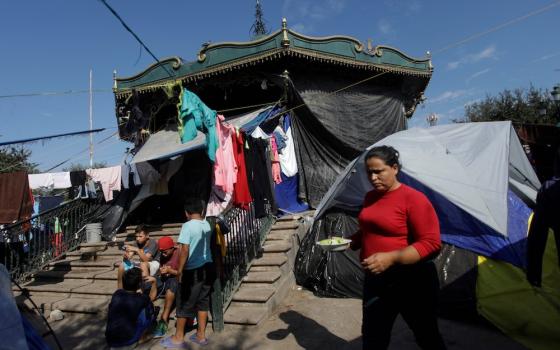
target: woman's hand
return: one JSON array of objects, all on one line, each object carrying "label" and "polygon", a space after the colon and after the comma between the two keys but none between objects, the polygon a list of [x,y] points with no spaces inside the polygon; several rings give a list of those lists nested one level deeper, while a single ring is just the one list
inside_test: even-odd
[{"label": "woman's hand", "polygon": [[390,267],[396,263],[397,257],[397,252],[382,252],[380,253],[376,253],[363,260],[361,263],[364,268],[369,271],[375,274],[379,274],[385,271]]}]

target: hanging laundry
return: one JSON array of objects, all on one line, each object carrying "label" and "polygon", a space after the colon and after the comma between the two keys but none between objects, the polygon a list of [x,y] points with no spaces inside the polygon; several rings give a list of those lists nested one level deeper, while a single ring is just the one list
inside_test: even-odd
[{"label": "hanging laundry", "polygon": [[261,112],[253,119],[249,122],[244,124],[242,128],[241,128],[245,133],[246,135],[250,135],[257,127],[263,123],[268,119],[273,117],[274,116],[280,111],[280,107],[276,107],[272,108],[269,108]]},{"label": "hanging laundry", "polygon": [[279,126],[278,126],[274,129],[273,133],[277,146],[278,152],[281,153],[281,152],[286,146],[287,137],[283,129]]},{"label": "hanging laundry", "polygon": [[231,206],[232,195],[231,193],[227,193],[223,191],[218,187],[214,185],[208,201],[206,212],[206,216],[218,216]]},{"label": "hanging laundry", "polygon": [[195,139],[198,130],[206,134],[206,146],[209,159],[213,162],[215,161],[215,154],[218,147],[218,141],[216,133],[216,112],[205,105],[197,95],[184,88],[180,99],[179,116],[179,133],[182,144]]},{"label": "hanging laundry", "polygon": [[272,137],[271,136],[265,133],[260,127],[256,127],[252,133],[251,132],[251,137],[257,139],[263,139],[267,140]]},{"label": "hanging laundry", "polygon": [[220,224],[216,223],[215,227],[216,235],[216,244],[219,246],[220,250],[221,256],[223,259],[226,255],[227,251],[227,245],[224,234],[221,230],[221,228]]},{"label": "hanging laundry", "polygon": [[105,201],[111,201],[113,198],[113,191],[121,191],[121,166],[113,166],[113,167],[93,169],[87,169],[86,172],[92,179],[94,181],[100,183],[104,194]]},{"label": "hanging laundry", "polygon": [[221,115],[217,116],[216,124],[219,146],[216,152],[216,160],[214,164],[214,184],[222,189],[225,193],[233,193],[235,184],[237,180],[238,167],[235,159],[232,139],[232,135],[236,133],[234,127],[224,122],[225,118]]},{"label": "hanging laundry", "polygon": [[292,177],[298,173],[298,168],[296,156],[295,151],[294,142],[292,134],[290,117],[287,114],[284,118],[284,128],[287,138],[286,143],[286,147],[280,155],[280,163],[282,171],[287,177]]},{"label": "hanging laundry", "polygon": [[234,155],[237,166],[237,180],[234,186],[233,199],[234,204],[244,209],[248,209],[250,204],[253,200],[250,192],[247,177],[246,163],[244,153],[244,147],[245,141],[242,133],[238,132],[232,134],[232,140],[234,148]]},{"label": "hanging laundry", "polygon": [[272,175],[273,181],[277,184],[283,183],[282,182],[281,173],[281,169],[277,147],[275,138],[273,137],[274,138],[270,138],[271,159],[272,167]]},{"label": "hanging laundry", "polygon": [[275,212],[275,206],[274,197],[272,193],[271,166],[267,155],[268,149],[268,142],[264,140],[249,137],[245,140],[249,148],[244,148],[249,188],[254,201],[255,210],[255,214],[258,219],[267,215],[267,204],[271,207],[273,212]]},{"label": "hanging laundry", "polygon": [[289,177],[282,173],[282,183],[275,186],[275,197],[278,204],[279,210],[287,214],[298,213],[306,210],[309,208],[307,204],[300,202],[298,198],[298,190],[299,176],[297,173],[295,176]]},{"label": "hanging laundry", "polygon": [[121,175],[122,187],[125,189],[129,189],[131,184],[131,177],[132,179],[132,184],[135,186],[140,186],[141,184],[140,175],[139,177],[138,171],[136,167],[136,163],[132,163],[130,164],[125,164],[121,166]]},{"label": "hanging laundry", "polygon": [[29,174],[29,185],[31,189],[37,189],[43,187],[58,189],[63,189],[72,187],[72,185],[69,172],[59,172],[55,173]]},{"label": "hanging laundry", "polygon": [[33,197],[30,190],[28,176],[26,172],[21,171],[19,172],[0,174],[0,224],[4,224],[11,223],[31,217],[33,206]]},{"label": "hanging laundry", "polygon": [[141,184],[154,184],[159,182],[161,176],[157,170],[147,161],[143,162],[136,163],[136,168],[138,175]]},{"label": "hanging laundry", "polygon": [[177,173],[183,164],[184,156],[180,156],[161,165],[160,170],[161,176],[159,181],[151,185],[151,192],[157,195],[165,195],[169,194],[169,189],[168,185],[171,178],[175,173]]},{"label": "hanging laundry", "polygon": [[86,171],[83,170],[79,171],[70,171],[70,180],[72,187],[70,193],[70,197],[73,198],[82,197],[87,196],[85,185],[87,180],[87,176]]}]

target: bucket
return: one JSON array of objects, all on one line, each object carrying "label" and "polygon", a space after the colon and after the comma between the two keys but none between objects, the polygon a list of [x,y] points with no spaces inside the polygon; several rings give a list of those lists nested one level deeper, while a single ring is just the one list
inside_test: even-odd
[{"label": "bucket", "polygon": [[86,239],[87,243],[96,243],[101,241],[102,227],[102,223],[89,223],[91,224],[86,224]]}]

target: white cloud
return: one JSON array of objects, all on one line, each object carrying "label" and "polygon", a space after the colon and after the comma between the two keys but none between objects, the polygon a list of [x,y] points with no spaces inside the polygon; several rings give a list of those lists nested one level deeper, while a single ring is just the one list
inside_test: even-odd
[{"label": "white cloud", "polygon": [[382,19],[378,21],[377,25],[378,29],[382,34],[386,35],[393,32],[393,28],[390,23],[386,20],[384,19]]},{"label": "white cloud", "polygon": [[491,69],[489,68],[487,68],[480,71],[474,73],[466,79],[466,83],[468,84],[474,79],[487,73],[491,71]]},{"label": "white cloud", "polygon": [[560,52],[556,52],[556,53],[547,54],[540,57],[532,61],[532,63],[535,63],[545,61],[555,57],[560,56]]},{"label": "white cloud", "polygon": [[492,59],[497,60],[498,56],[495,45],[492,45],[488,47],[477,53],[467,55],[459,60],[450,62],[448,62],[447,67],[448,70],[452,70],[457,69],[460,65],[476,63],[483,60]]},{"label": "white cloud", "polygon": [[453,100],[466,95],[469,93],[469,90],[457,90],[453,91],[446,91],[435,97],[431,99],[428,99],[428,102],[433,103],[437,103],[446,102],[450,100]]}]

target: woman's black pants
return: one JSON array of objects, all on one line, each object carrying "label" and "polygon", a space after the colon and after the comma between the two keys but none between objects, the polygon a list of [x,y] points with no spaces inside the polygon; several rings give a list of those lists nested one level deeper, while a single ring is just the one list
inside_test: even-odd
[{"label": "woman's black pants", "polygon": [[363,318],[362,329],[364,350],[387,349],[390,342],[393,325],[398,314],[400,314],[413,332],[419,346],[423,349],[437,350],[446,348],[439,331],[436,312],[437,306],[437,297],[439,289],[439,282],[435,265],[431,262],[422,262],[413,265],[392,267],[380,275],[375,275],[366,272],[363,297]]}]

